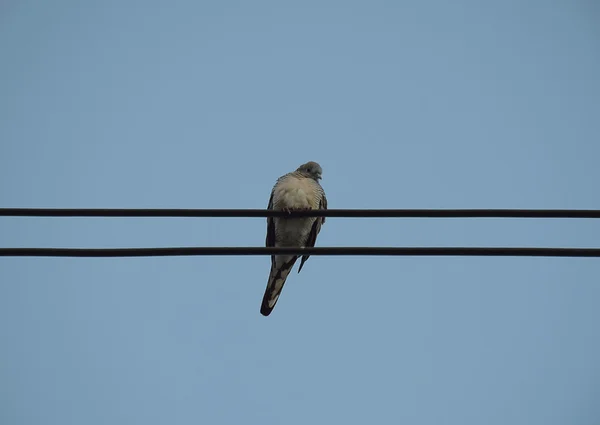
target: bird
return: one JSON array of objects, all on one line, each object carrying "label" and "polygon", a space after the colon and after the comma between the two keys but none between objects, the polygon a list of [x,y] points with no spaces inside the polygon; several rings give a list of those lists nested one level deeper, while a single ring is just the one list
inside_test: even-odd
[{"label": "bird", "polygon": [[[317,209],[327,209],[327,200],[324,190],[319,182],[322,177],[322,167],[316,162],[310,161],[301,165],[294,171],[281,176],[276,182],[271,192],[268,206],[268,210],[284,211],[289,213],[293,211],[303,211]],[[266,247],[314,247],[319,233],[326,217],[267,217]],[[299,255],[272,255],[270,272],[260,311],[263,316],[269,316],[276,305],[287,278]],[[299,274],[310,255],[303,255],[298,270]]]}]

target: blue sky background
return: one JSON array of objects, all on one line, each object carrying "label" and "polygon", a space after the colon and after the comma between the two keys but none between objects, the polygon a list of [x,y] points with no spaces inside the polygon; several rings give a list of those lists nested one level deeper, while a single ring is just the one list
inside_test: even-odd
[{"label": "blue sky background", "polygon": [[[600,79],[600,7],[594,1],[348,1],[5,1],[0,6],[0,207],[264,208],[276,178],[310,159],[321,163],[330,208],[600,208]],[[4,424],[330,424],[597,424],[600,419],[600,278],[600,261],[593,259],[529,258],[430,258],[312,257],[301,274],[292,273],[274,313],[266,319],[258,313],[270,266],[267,256],[113,259],[0,258],[0,422]],[[316,243],[321,246],[600,246],[600,225],[593,220],[329,219]],[[266,229],[265,219],[161,219],[1,218],[1,247],[263,246]]]}]

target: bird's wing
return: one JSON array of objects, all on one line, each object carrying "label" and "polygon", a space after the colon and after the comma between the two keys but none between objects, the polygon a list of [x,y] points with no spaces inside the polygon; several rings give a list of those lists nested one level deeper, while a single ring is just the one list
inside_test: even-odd
[{"label": "bird's wing", "polygon": [[[314,222],[305,245],[307,247],[314,247],[316,242],[317,236],[319,234],[322,225],[325,221],[325,217],[318,217]],[[319,209],[327,209],[327,199],[324,192],[323,193],[319,205]],[[308,259],[311,255],[304,255],[302,257],[300,265],[298,269],[298,273],[300,272],[304,264]]]},{"label": "bird's wing", "polygon": [[[275,223],[273,217],[267,217],[267,226],[266,243],[266,247],[275,247]],[[273,207],[273,200],[274,192],[272,190],[267,209],[272,211]],[[274,264],[274,257],[275,256],[271,255],[272,265]]]}]

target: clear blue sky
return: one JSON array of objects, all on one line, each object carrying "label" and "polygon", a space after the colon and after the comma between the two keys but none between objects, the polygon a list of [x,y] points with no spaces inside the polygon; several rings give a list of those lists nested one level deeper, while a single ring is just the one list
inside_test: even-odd
[{"label": "clear blue sky", "polygon": [[[593,1],[266,1],[6,1],[0,7],[0,207],[264,208],[276,178],[310,159],[322,163],[329,208],[599,208],[600,156],[600,7]],[[600,419],[600,261],[593,259],[505,258],[430,258],[312,257],[301,274],[292,273],[274,313],[267,319],[258,314],[270,264],[267,256],[118,259],[0,258],[0,423],[8,425],[127,424],[319,424],[596,425]],[[521,220],[329,219],[316,243],[321,246],[600,246],[600,223],[590,220]],[[263,246],[266,229],[265,219],[101,219],[1,218],[1,247]]]}]

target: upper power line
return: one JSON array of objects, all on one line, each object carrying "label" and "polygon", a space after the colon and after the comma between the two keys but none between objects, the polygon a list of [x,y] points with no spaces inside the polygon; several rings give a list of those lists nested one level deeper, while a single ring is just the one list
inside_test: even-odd
[{"label": "upper power line", "polygon": [[575,210],[569,209],[334,209],[286,212],[262,209],[112,209],[100,208],[87,209],[75,208],[0,208],[0,216],[39,217],[224,217],[335,217],[358,218],[600,218],[600,210],[579,209]]},{"label": "upper power line", "polygon": [[250,255],[318,255],[341,256],[476,256],[525,257],[578,257],[582,258],[600,257],[600,248],[548,248],[526,247],[303,247],[162,247],[160,248],[0,248],[0,257],[129,257],[184,256],[227,256]]}]

